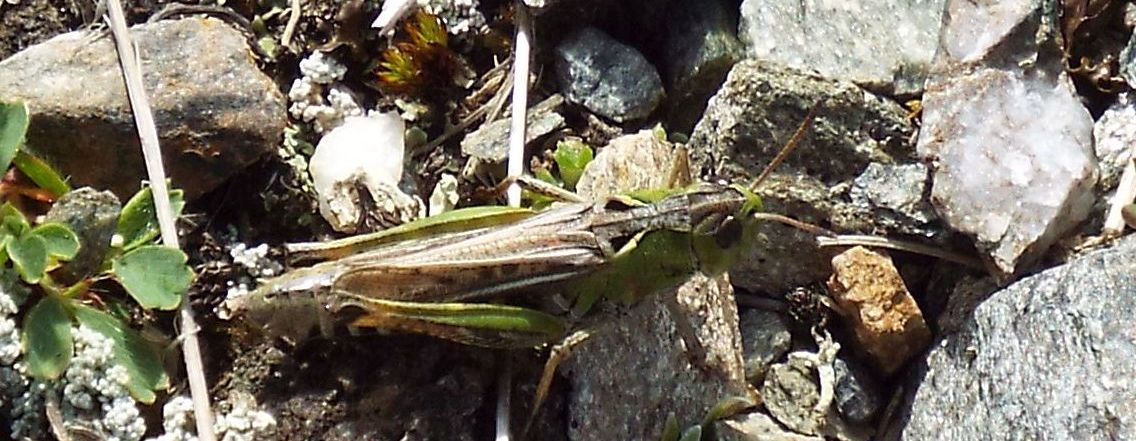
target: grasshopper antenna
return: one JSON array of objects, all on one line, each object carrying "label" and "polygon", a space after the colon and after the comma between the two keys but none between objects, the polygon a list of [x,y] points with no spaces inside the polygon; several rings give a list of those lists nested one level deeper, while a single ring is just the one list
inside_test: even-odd
[{"label": "grasshopper antenna", "polygon": [[748,188],[750,191],[754,191],[758,185],[766,179],[788,156],[796,147],[807,132],[813,121],[819,108],[823,101],[819,101],[812,106],[794,134],[787,143]]}]

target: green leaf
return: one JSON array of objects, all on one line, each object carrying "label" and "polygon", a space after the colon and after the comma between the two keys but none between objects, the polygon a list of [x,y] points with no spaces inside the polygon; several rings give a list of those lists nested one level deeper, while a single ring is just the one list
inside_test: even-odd
[{"label": "green leaf", "polygon": [[24,142],[29,120],[26,105],[22,103],[12,103],[0,102],[0,167],[0,171],[6,171],[20,147]]},{"label": "green leaf", "polygon": [[674,414],[670,413],[664,425],[663,431],[659,441],[679,441],[680,429],[676,418]]},{"label": "green leaf", "polygon": [[7,232],[12,235],[17,236],[23,235],[30,227],[26,217],[14,206],[10,203],[5,203],[0,206],[0,221]]},{"label": "green leaf", "polygon": [[26,152],[21,150],[15,156],[12,161],[23,173],[39,187],[48,191],[57,197],[61,196],[71,191],[71,187],[66,181],[57,171],[44,161]]},{"label": "green leaf", "polygon": [[31,376],[41,379],[56,379],[63,373],[70,361],[73,353],[72,322],[62,299],[50,295],[42,298],[28,313],[24,319],[22,337],[28,371]]},{"label": "green leaf", "polygon": [[128,252],[114,259],[111,271],[114,277],[141,306],[148,309],[172,310],[178,306],[184,293],[192,282],[194,275],[186,263],[187,259],[186,255],[178,249],[159,245],[144,245]]},{"label": "green leaf", "polygon": [[101,311],[78,303],[75,307],[75,315],[81,324],[104,335],[114,341],[114,362],[127,370],[129,380],[126,386],[134,400],[147,404],[153,403],[156,397],[154,390],[166,390],[169,386],[169,380],[164,370],[159,352],[137,332],[127,327],[124,323]]},{"label": "green leaf", "polygon": [[[151,241],[158,236],[159,230],[151,187],[145,187],[133,196],[125,205],[119,219],[116,233],[123,237],[124,243],[123,250],[128,251]],[[179,215],[184,207],[184,202],[181,190],[170,190],[171,204],[174,216]]]},{"label": "green leaf", "polygon": [[578,140],[570,140],[559,141],[554,156],[562,181],[563,180],[567,189],[574,190],[576,185],[582,174],[586,165],[593,160],[593,151],[588,145]]},{"label": "green leaf", "polygon": [[47,253],[51,256],[61,260],[70,260],[74,258],[80,248],[80,243],[76,234],[66,224],[52,222],[39,225],[31,230],[31,234],[42,237],[45,241]]},{"label": "green leaf", "polygon": [[38,283],[45,273],[48,261],[47,244],[45,239],[35,234],[26,233],[7,242],[5,248],[17,271],[25,282],[32,284]]},{"label": "green leaf", "polygon": [[696,425],[689,428],[685,431],[679,441],[699,441],[702,439],[703,431],[702,426]]}]

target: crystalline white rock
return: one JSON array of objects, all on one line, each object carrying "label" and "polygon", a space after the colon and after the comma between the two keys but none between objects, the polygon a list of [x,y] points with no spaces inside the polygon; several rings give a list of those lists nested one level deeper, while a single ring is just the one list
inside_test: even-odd
[{"label": "crystalline white rock", "polygon": [[319,142],[309,164],[309,169],[318,198],[320,213],[336,230],[350,232],[358,225],[364,214],[360,209],[358,190],[360,185],[369,190],[375,200],[379,202],[385,199],[382,195],[410,197],[403,194],[396,188],[403,170],[405,124],[396,113],[381,113],[362,117],[348,117],[342,125],[327,133]]},{"label": "crystalline white rock", "polygon": [[1129,93],[1122,93],[1116,102],[1104,112],[1094,126],[1095,151],[1099,162],[1101,174],[1099,186],[1106,189],[1113,189],[1117,184],[1124,168],[1136,150],[1136,105]]},{"label": "crystalline white rock", "polygon": [[1031,262],[1063,234],[1086,217],[1094,199],[1092,188],[1097,178],[1097,164],[1092,151],[1092,119],[1064,79],[1041,75],[1027,76],[995,70],[980,70],[966,75],[929,84],[924,100],[924,124],[917,147],[920,155],[935,162],[932,200],[943,219],[955,229],[973,235],[978,245],[1001,272],[1014,273],[1021,262]]}]

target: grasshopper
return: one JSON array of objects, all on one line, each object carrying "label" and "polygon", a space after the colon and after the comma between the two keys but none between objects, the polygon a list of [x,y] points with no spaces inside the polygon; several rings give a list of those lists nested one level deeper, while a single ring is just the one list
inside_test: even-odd
[{"label": "grasshopper", "polygon": [[[752,242],[763,204],[753,189],[801,139],[815,114],[815,106],[781,152],[751,186],[694,182],[676,189],[643,190],[592,202],[577,200],[539,212],[524,208],[476,207],[452,211],[379,232],[327,242],[289,245],[288,252],[301,259],[323,261],[297,270],[266,282],[250,294],[227,300],[221,307],[222,318],[240,316],[294,342],[318,329],[326,336],[335,325],[424,334],[469,345],[492,348],[527,348],[560,342],[600,299],[632,305],[646,296],[680,285],[698,271],[713,275],[724,273]],[[572,307],[567,314],[550,312],[549,293],[566,295]],[[534,408],[542,401],[556,363],[548,361]]]}]

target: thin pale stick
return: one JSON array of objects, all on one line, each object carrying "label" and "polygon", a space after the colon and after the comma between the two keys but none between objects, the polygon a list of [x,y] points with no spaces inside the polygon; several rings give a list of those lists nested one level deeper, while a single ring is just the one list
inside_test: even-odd
[{"label": "thin pale stick", "polygon": [[[151,108],[145,91],[140,64],[128,31],[122,7],[119,0],[107,0],[107,17],[116,45],[128,95],[136,124],[153,195],[162,241],[166,246],[179,247],[157,132]],[[182,298],[179,314],[184,338],[183,349],[189,385],[194,406],[198,438],[204,441],[214,441],[213,418],[197,332],[198,328],[187,298]]]},{"label": "thin pale stick", "polygon": [[496,433],[495,441],[508,441],[510,438],[509,420],[511,403],[511,391],[512,365],[508,357],[505,355],[502,369],[498,376],[498,398],[496,410],[496,419],[495,423]]},{"label": "thin pale stick", "polygon": [[789,155],[794,150],[806,133],[816,115],[821,103],[816,103],[808,112],[806,116],[788,142],[749,187],[751,191],[756,189],[757,185],[764,181]]},{"label": "thin pale stick", "polygon": [[[531,35],[531,24],[526,7],[523,2],[517,0],[515,19],[517,26],[514,57],[511,127],[509,142],[509,153],[507,170],[508,176],[520,176],[524,170],[524,151],[526,135],[526,120],[528,91],[527,90],[530,73]],[[506,193],[509,206],[520,206],[521,188],[511,184]]]},{"label": "thin pale stick", "polygon": [[938,248],[921,244],[882,237],[862,235],[840,235],[835,237],[817,237],[817,243],[819,247],[842,246],[864,246],[890,249],[924,255],[941,259],[984,271],[985,267],[978,259],[948,251]]},{"label": "thin pale stick", "polygon": [[290,9],[291,9],[289,19],[281,35],[281,45],[286,48],[290,47],[292,37],[301,17],[301,0],[291,0]]}]

